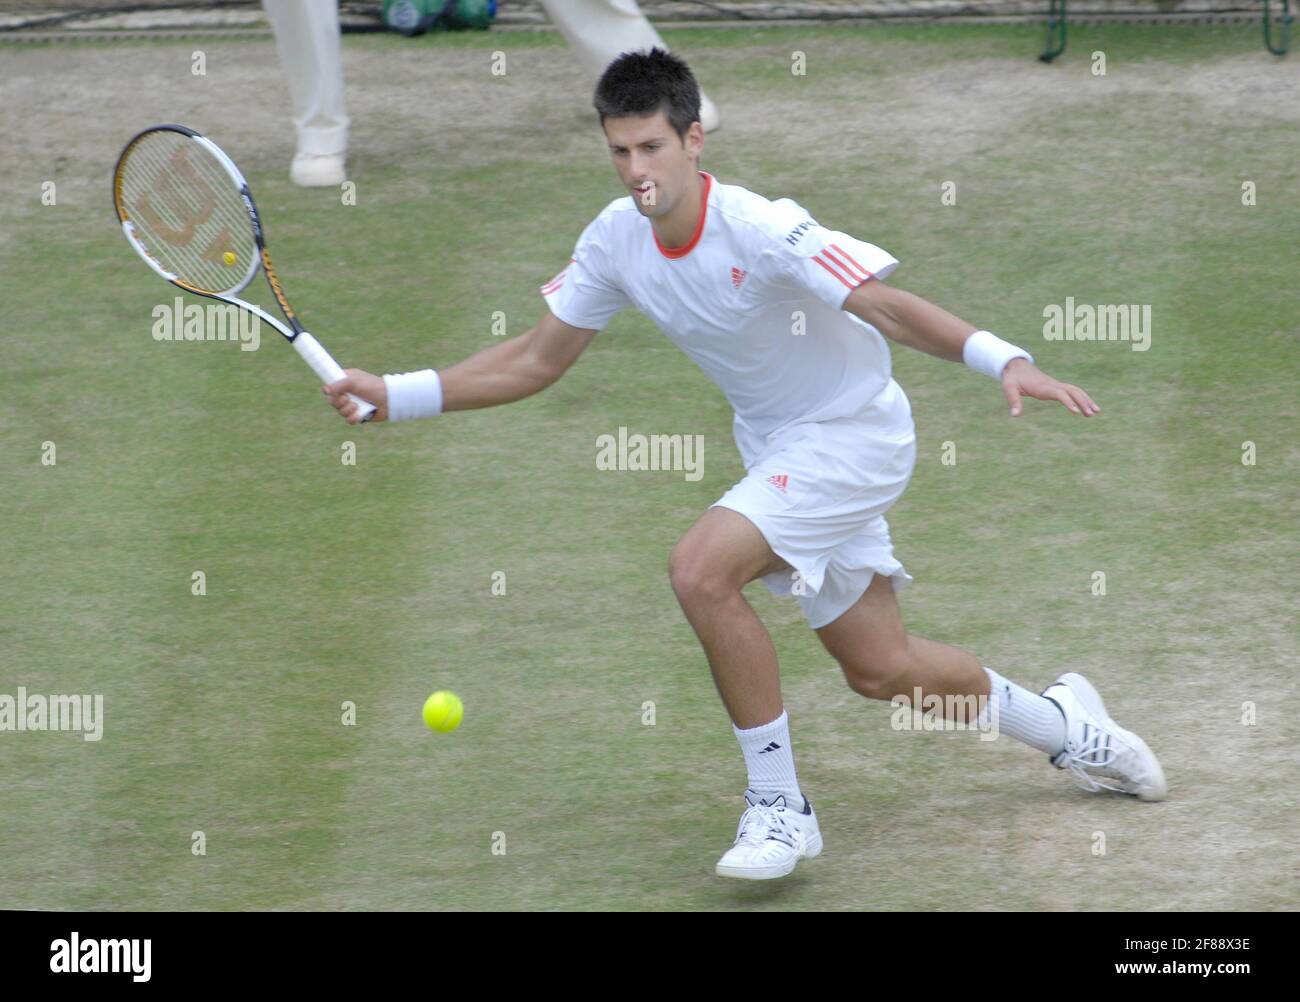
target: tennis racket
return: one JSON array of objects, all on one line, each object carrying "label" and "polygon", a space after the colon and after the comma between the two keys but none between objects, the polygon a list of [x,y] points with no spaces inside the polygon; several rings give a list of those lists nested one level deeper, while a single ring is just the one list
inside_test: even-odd
[{"label": "tennis racket", "polygon": [[[154,271],[182,290],[229,303],[253,314],[283,335],[322,381],[330,384],[345,377],[343,370],[311,333],[306,331],[285,296],[266,247],[264,229],[246,181],[231,159],[213,142],[193,130],[179,125],[159,125],[140,132],[125,147],[115,167],[113,189],[115,209],[127,240]],[[261,268],[288,326],[258,306],[238,298]],[[364,422],[376,411],[373,405],[352,395]]]}]

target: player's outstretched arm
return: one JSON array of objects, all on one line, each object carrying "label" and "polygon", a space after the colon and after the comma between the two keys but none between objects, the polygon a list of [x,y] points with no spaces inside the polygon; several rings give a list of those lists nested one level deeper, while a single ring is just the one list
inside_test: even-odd
[{"label": "player's outstretched arm", "polygon": [[356,405],[348,396],[349,392],[376,405],[377,411],[371,421],[400,420],[451,411],[483,408],[512,402],[537,393],[559,379],[591,341],[597,331],[569,326],[548,311],[530,331],[485,349],[448,368],[380,377],[359,369],[345,369],[346,378],[322,388],[331,403],[351,424],[357,423]]},{"label": "player's outstretched arm", "polygon": [[950,361],[961,361],[1000,380],[1012,417],[1021,414],[1021,398],[1025,396],[1059,402],[1073,412],[1089,418],[1101,410],[1083,389],[1054,379],[1036,367],[1026,354],[922,298],[873,278],[857,286],[846,298],[842,308],[873,326],[891,340]]}]

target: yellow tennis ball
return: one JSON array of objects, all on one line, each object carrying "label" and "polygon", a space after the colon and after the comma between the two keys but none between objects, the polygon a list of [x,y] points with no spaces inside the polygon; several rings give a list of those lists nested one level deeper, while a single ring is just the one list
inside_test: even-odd
[{"label": "yellow tennis ball", "polygon": [[236,262],[237,258],[233,251],[226,251],[223,255],[223,261],[228,266],[233,266]]},{"label": "yellow tennis ball", "polygon": [[429,696],[423,707],[423,718],[428,727],[439,732],[449,732],[455,730],[461,723],[464,710],[462,702],[458,696],[450,691],[440,690]]}]

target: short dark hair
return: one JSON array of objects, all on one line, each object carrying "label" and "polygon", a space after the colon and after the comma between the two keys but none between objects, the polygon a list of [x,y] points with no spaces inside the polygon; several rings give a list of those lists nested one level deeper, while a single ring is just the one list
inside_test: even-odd
[{"label": "short dark hair", "polygon": [[661,110],[665,112],[672,127],[683,141],[687,130],[700,116],[700,94],[698,84],[685,61],[656,46],[648,51],[631,51],[621,54],[606,68],[596,87],[593,103],[602,125],[607,117],[649,117]]}]

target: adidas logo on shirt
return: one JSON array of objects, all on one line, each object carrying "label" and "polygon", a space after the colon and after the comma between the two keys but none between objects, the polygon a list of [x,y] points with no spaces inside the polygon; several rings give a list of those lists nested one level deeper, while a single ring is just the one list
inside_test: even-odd
[{"label": "adidas logo on shirt", "polygon": [[731,269],[731,280],[734,288],[738,290],[747,275],[746,271],[733,266]]},{"label": "adidas logo on shirt", "polygon": [[769,476],[766,481],[771,484],[784,494],[787,492],[788,479],[788,475],[784,474]]}]

